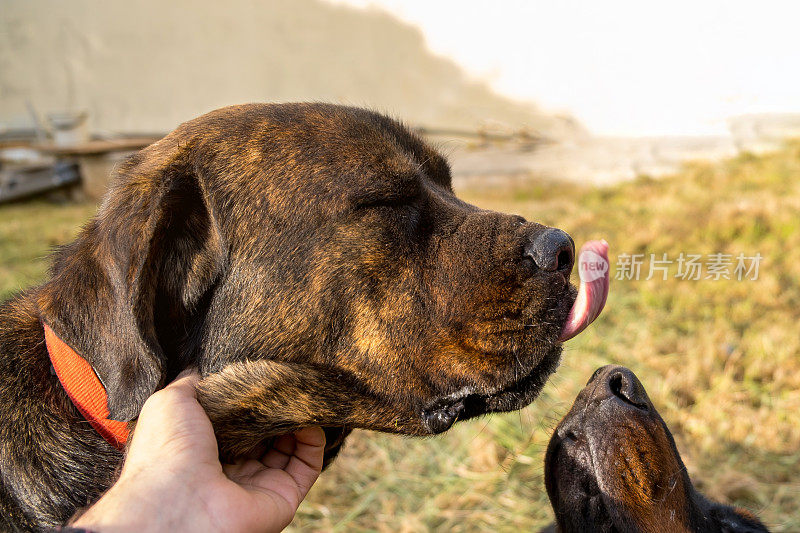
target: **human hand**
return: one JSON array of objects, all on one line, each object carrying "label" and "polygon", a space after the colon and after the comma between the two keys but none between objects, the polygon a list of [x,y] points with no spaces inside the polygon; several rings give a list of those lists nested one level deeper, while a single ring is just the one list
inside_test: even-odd
[{"label": "human hand", "polygon": [[197,373],[184,373],[168,386],[152,395],[142,409],[119,480],[99,501],[71,525],[100,533],[139,531],[246,532],[280,531],[290,523],[300,503],[321,472],[325,439],[323,430],[317,427],[304,429],[277,439],[272,448],[259,458],[242,459],[231,465],[223,465],[219,462],[217,445],[210,421],[195,397],[195,386],[200,379]]}]

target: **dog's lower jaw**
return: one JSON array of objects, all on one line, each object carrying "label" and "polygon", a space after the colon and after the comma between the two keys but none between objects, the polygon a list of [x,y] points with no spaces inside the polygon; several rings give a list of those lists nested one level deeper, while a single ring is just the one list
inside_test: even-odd
[{"label": "dog's lower jaw", "polygon": [[432,433],[416,411],[409,406],[403,408],[378,395],[357,392],[362,386],[359,382],[329,368],[303,364],[291,364],[266,360],[235,363],[205,377],[198,385],[198,399],[205,409],[215,429],[221,456],[226,460],[232,460],[255,449],[267,439],[310,426],[353,429],[367,429],[399,434],[424,436]]},{"label": "dog's lower jaw", "polygon": [[524,408],[537,398],[547,381],[557,368],[561,358],[561,345],[554,346],[530,372],[530,373],[516,382],[489,394],[475,392],[474,388],[466,387],[454,393],[436,400],[422,409],[421,416],[424,426],[432,434],[440,433],[449,429],[456,421],[465,420],[493,412],[506,412]]}]

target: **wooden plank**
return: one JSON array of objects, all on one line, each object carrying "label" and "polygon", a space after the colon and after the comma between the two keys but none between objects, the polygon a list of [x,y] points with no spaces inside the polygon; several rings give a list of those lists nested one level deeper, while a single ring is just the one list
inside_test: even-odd
[{"label": "wooden plank", "polygon": [[138,150],[158,140],[158,138],[152,137],[138,137],[136,138],[126,138],[102,140],[94,140],[72,146],[61,146],[51,143],[34,144],[30,146],[44,153],[60,156],[71,156],[100,154],[118,151],[133,151]]},{"label": "wooden plank", "polygon": [[80,181],[77,164],[67,162],[61,162],[51,166],[39,166],[24,168],[0,170],[0,203],[17,199],[47,191],[57,189]]}]

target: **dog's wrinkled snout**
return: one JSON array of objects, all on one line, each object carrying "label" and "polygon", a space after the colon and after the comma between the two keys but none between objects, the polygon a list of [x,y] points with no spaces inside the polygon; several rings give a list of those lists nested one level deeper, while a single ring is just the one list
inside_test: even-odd
[{"label": "dog's wrinkled snout", "polygon": [[623,367],[616,367],[610,366],[600,369],[590,381],[590,383],[601,380],[594,389],[594,396],[597,400],[608,398],[612,398],[627,406],[647,411],[649,403],[647,394],[642,384],[631,370]]},{"label": "dog's wrinkled snout", "polygon": [[524,248],[525,255],[531,258],[540,269],[551,272],[558,271],[569,273],[572,269],[575,258],[575,247],[572,238],[562,230],[554,228],[550,228],[534,236]]}]

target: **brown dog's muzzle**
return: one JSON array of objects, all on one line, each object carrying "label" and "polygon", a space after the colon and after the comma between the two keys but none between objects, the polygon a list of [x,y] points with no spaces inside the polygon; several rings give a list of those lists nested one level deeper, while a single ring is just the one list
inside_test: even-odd
[{"label": "brown dog's muzzle", "polygon": [[557,340],[575,298],[575,289],[568,283],[575,260],[575,248],[572,238],[562,230],[527,221],[520,217],[479,210],[471,206],[462,206],[463,212],[454,212],[453,219],[464,217],[457,230],[447,237],[436,260],[435,278],[426,285],[448,289],[446,293],[437,288],[436,294],[446,294],[425,309],[432,309],[429,332],[437,336],[427,353],[436,354],[426,367],[442,369],[436,371],[435,389],[419,403],[421,416],[427,433],[439,433],[448,429],[456,422],[489,413],[520,409],[534,400],[560,361],[561,347]]}]

